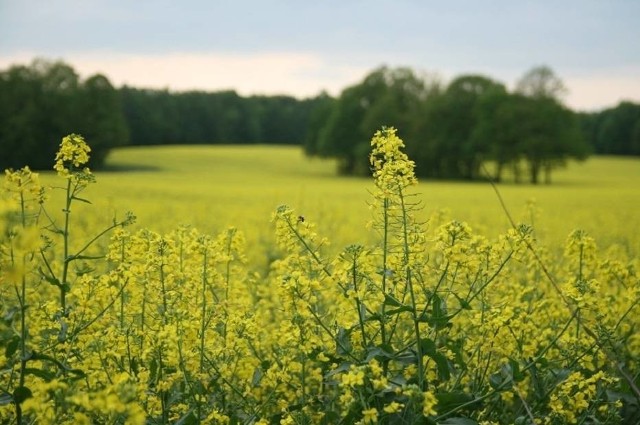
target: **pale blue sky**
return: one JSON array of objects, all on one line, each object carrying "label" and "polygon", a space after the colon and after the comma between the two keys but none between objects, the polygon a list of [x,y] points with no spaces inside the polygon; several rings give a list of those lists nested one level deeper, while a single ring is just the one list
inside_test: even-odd
[{"label": "pale blue sky", "polygon": [[410,66],[417,71],[436,75],[445,81],[462,74],[481,73],[497,79],[510,86],[531,67],[542,64],[552,67],[570,89],[565,102],[575,109],[595,109],[612,106],[622,99],[640,102],[640,0],[507,1],[329,0],[324,1],[264,0],[209,1],[199,0],[170,1],[166,0],[0,0],[0,69],[14,63],[26,63],[36,56],[68,61],[83,77],[98,71],[106,74],[113,83],[178,90],[193,89],[217,90],[233,88],[242,93],[314,95],[324,89],[335,95],[379,65]]}]

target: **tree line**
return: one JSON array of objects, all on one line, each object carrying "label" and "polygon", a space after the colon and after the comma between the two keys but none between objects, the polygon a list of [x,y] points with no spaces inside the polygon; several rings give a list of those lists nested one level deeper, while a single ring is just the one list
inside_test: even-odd
[{"label": "tree line", "polygon": [[526,178],[533,182],[550,179],[551,171],[571,158],[585,158],[589,153],[640,155],[640,105],[628,102],[596,113],[576,113],[563,106],[561,100],[564,88],[561,80],[548,67],[537,67],[525,74],[511,93],[503,83],[481,75],[462,75],[445,85],[432,76],[416,74],[412,69],[381,67],[372,71],[359,83],[346,88],[336,98],[323,93],[311,98],[299,99],[289,96],[241,96],[234,91],[205,92],[201,91],[175,92],[127,87],[115,88],[104,75],[98,74],[82,80],[69,64],[38,59],[27,65],[14,65],[0,73],[0,168],[19,167],[27,163],[36,168],[47,169],[62,136],[74,132],[83,134],[92,146],[92,167],[100,167],[110,149],[126,145],[254,143],[302,144],[307,154],[338,158],[341,172],[351,174],[368,173],[367,156],[371,134],[382,126],[396,126],[407,145],[407,152],[416,162],[418,174],[423,177],[476,179],[484,177],[483,165],[490,161],[492,177],[500,181],[507,170],[518,180]]},{"label": "tree line", "polygon": [[173,93],[166,90],[148,90],[124,87],[120,91],[124,118],[128,125],[131,143],[135,145],[188,144],[251,144],[260,143],[299,144],[306,131],[309,117],[317,102],[314,98],[299,100],[290,96],[258,96],[242,97],[234,91],[207,92],[197,91]]},{"label": "tree line", "polygon": [[71,66],[60,61],[54,62],[38,59],[27,65],[15,65],[0,73],[0,168],[17,168],[27,164],[36,169],[49,169],[62,136],[72,133],[81,133],[92,146],[91,167],[101,167],[109,150],[115,147],[127,145],[262,143],[297,144],[305,137],[309,117],[319,101],[315,98],[300,100],[290,96],[256,96],[242,97],[234,91],[209,92],[195,91],[174,93],[167,90],[151,90],[128,87],[115,88],[104,75],[94,75],[82,81]]},{"label": "tree line", "polygon": [[42,60],[36,60],[28,66],[16,65],[0,73],[0,144],[2,152],[0,156],[0,169],[21,167],[27,164],[36,169],[50,169],[60,142],[63,136],[72,133],[79,133],[91,141],[92,153],[92,164],[101,164],[111,148],[129,144],[128,129],[123,113],[121,100],[118,92],[104,75],[95,75],[81,81],[78,75],[70,66],[60,62],[53,63]]},{"label": "tree line", "polygon": [[[344,90],[338,99],[327,99],[323,108],[317,110],[304,144],[307,154],[339,158],[342,172],[349,174],[367,173],[366,155],[368,135],[383,125],[392,125],[398,128],[405,143],[407,152],[416,163],[416,174],[426,177],[473,180],[487,177],[487,172],[497,181],[501,180],[506,169],[511,170],[516,181],[521,181],[524,163],[529,182],[538,183],[543,175],[546,181],[550,181],[551,171],[570,158],[584,159],[590,150],[580,126],[579,117],[559,102],[565,86],[549,67],[536,67],[522,77],[514,92],[509,92],[502,83],[481,75],[462,75],[445,86],[439,80],[418,75],[411,69],[381,67],[368,75],[362,82]],[[491,172],[483,168],[489,161],[495,165]]]}]

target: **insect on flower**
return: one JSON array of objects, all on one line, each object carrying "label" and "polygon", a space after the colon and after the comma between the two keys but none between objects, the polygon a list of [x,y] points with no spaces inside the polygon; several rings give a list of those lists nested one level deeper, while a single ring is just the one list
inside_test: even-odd
[{"label": "insect on flower", "polygon": [[301,223],[305,222],[305,217],[301,215],[299,215],[297,220],[298,220],[299,223]]}]

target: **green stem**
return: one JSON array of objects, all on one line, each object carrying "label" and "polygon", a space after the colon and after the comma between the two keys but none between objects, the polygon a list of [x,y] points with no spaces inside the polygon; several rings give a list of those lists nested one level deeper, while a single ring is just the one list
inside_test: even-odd
[{"label": "green stem", "polygon": [[359,297],[357,283],[357,255],[355,252],[353,256],[352,269],[352,278],[355,294],[355,298],[357,310],[359,324],[362,336],[362,341],[363,347],[366,351],[367,345],[366,335],[363,318],[362,304]]},{"label": "green stem", "polygon": [[[19,383],[19,387],[24,387],[25,383],[27,361],[27,355],[26,340],[27,336],[26,323],[26,312],[27,308],[26,301],[26,281],[25,270],[26,264],[25,258],[23,255],[22,262],[22,275],[20,292],[16,287],[16,293],[20,307],[20,360]],[[26,229],[26,212],[24,196],[23,192],[21,190],[20,195],[22,229]],[[16,402],[15,404],[16,418],[17,424],[21,425],[23,421],[21,403]],[[11,263],[15,265],[15,257],[13,247],[11,245]]]},{"label": "green stem", "polygon": [[311,255],[315,262],[321,266],[324,273],[329,277],[333,276],[326,266],[320,259],[312,248],[308,244],[306,241],[295,228],[291,221],[285,217],[285,221],[287,224],[290,230],[294,233],[298,240],[302,243],[305,248]]},{"label": "green stem", "polygon": [[421,341],[422,341],[419,323],[418,310],[413,283],[412,269],[410,262],[410,255],[408,222],[407,209],[401,187],[398,192],[401,204],[402,218],[403,244],[404,254],[404,263],[405,267],[407,288],[409,292],[411,304],[411,310],[413,318],[414,332],[416,336],[416,349],[418,360],[418,385],[421,390],[424,390],[424,371],[422,346]]},{"label": "green stem", "polygon": [[[383,252],[382,285],[382,289],[383,295],[386,299],[387,293],[387,266],[388,244],[388,233],[389,219],[388,214],[389,202],[388,198],[384,198],[383,205]],[[381,308],[381,337],[383,346],[391,342],[387,340],[386,327],[386,305],[383,301]],[[387,371],[388,361],[384,361],[385,375]]]},{"label": "green stem", "polygon": [[60,284],[60,306],[63,317],[66,317],[67,313],[66,308],[66,297],[68,285],[67,282],[69,266],[71,259],[69,256],[69,236],[70,210],[73,197],[72,192],[72,186],[71,179],[67,179],[67,183],[66,192],[65,207],[63,210],[64,216],[63,239],[63,265],[62,278]]},{"label": "green stem", "polygon": [[232,257],[231,255],[232,249],[232,243],[233,237],[235,233],[235,229],[231,229],[228,233],[228,240],[226,248],[227,259],[226,263],[225,276],[225,306],[224,310],[225,314],[225,318],[223,326],[223,338],[226,347],[227,335],[227,325],[229,314],[229,305],[228,307],[229,299],[230,277]]},{"label": "green stem", "polygon": [[201,282],[202,280],[202,289],[201,294],[202,298],[201,315],[200,343],[200,372],[204,372],[204,355],[205,333],[206,311],[206,298],[207,276],[207,262],[208,258],[207,254],[206,247],[205,248],[203,258],[203,264]]}]

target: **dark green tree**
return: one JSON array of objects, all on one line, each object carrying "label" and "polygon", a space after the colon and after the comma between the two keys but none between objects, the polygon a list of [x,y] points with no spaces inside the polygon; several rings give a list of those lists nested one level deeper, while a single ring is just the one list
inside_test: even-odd
[{"label": "dark green tree", "polygon": [[83,83],[71,66],[61,62],[52,62],[37,58],[28,66],[16,65],[0,73],[0,146],[2,150],[0,168],[18,168],[28,164],[35,169],[49,169],[62,137],[71,133],[82,133],[94,149],[90,166],[95,167],[100,166],[110,148],[125,143],[127,138],[117,93],[105,77],[101,76],[92,77]]},{"label": "dark green tree", "polygon": [[484,98],[480,108],[478,124],[475,130],[475,137],[491,141],[489,158],[496,163],[494,179],[500,182],[504,168],[511,165],[516,182],[520,181],[520,162],[525,161],[528,167],[529,180],[533,183],[538,183],[543,172],[547,183],[551,182],[551,172],[554,168],[564,165],[569,158],[584,159],[589,152],[588,146],[583,136],[575,114],[551,98],[533,98],[518,94],[508,94],[504,93]]},{"label": "dark green tree", "polygon": [[[467,75],[459,77],[452,81],[441,95],[432,98],[426,112],[424,119],[428,127],[425,131],[429,133],[425,138],[425,148],[433,158],[425,158],[428,169],[419,174],[447,178],[456,178],[475,179],[480,176],[480,169],[482,162],[486,160],[490,150],[490,139],[475,136],[474,132],[477,125],[480,103],[484,97],[506,93],[505,87],[500,83],[480,75]],[[418,162],[417,171],[422,168]]]},{"label": "dark green tree", "polygon": [[595,132],[595,148],[598,153],[618,155],[640,155],[640,104],[636,104],[629,102],[622,102],[615,107],[604,111],[599,114],[598,126]]},{"label": "dark green tree", "polygon": [[318,155],[318,147],[321,134],[331,114],[337,100],[325,92],[321,92],[314,100],[314,105],[309,115],[303,141],[303,147],[306,154],[310,156]]},{"label": "dark green tree", "polygon": [[516,182],[520,182],[520,171],[519,164],[522,154],[520,150],[519,141],[522,134],[522,119],[527,116],[527,101],[525,97],[520,95],[514,95],[506,93],[493,93],[480,99],[476,109],[477,119],[472,137],[477,140],[482,140],[482,144],[488,146],[488,159],[495,163],[495,173],[492,178],[499,183],[502,179],[504,169],[509,166],[513,169],[513,174]]},{"label": "dark green tree", "polygon": [[79,107],[84,113],[80,115],[81,124],[78,128],[81,133],[90,143],[92,149],[91,158],[92,164],[102,164],[108,153],[112,148],[129,144],[129,132],[125,122],[120,94],[104,75],[96,75],[87,79],[82,85],[80,92]]},{"label": "dark green tree", "polygon": [[400,131],[409,128],[420,110],[420,106],[427,96],[429,91],[423,80],[417,76],[409,68],[395,68],[380,67],[366,76],[362,82],[344,90],[334,104],[324,127],[319,133],[315,151],[319,156],[339,158],[340,162],[339,171],[348,174],[363,174],[369,171],[367,156],[371,135],[382,126],[391,126],[398,127]]},{"label": "dark green tree", "polygon": [[[14,66],[0,73],[0,145],[1,149],[0,162],[0,169],[11,168],[19,168],[27,164],[33,163],[30,159],[35,159],[39,165],[42,161],[41,157],[33,158],[33,154],[39,149],[42,132],[37,124],[41,119],[40,106],[43,97],[40,80],[33,69],[26,66]],[[31,167],[37,167],[36,163]]]}]

